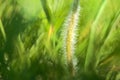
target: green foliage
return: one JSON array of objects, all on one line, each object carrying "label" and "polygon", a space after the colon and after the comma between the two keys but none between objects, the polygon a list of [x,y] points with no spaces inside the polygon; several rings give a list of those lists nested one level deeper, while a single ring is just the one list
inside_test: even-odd
[{"label": "green foliage", "polygon": [[78,24],[77,37],[75,46],[75,50],[73,55],[77,58],[77,64],[75,67],[75,75],[72,80],[116,80],[120,79],[120,56],[119,58],[120,52],[120,24],[120,0],[62,0],[0,0],[0,79],[7,80],[66,80],[71,79],[67,65],[66,60],[65,54],[63,50],[64,46],[63,41],[63,36],[61,36],[65,22],[67,17],[70,13],[71,9],[75,10],[73,6],[74,1],[76,1],[81,7],[80,15],[79,17],[80,19]]}]

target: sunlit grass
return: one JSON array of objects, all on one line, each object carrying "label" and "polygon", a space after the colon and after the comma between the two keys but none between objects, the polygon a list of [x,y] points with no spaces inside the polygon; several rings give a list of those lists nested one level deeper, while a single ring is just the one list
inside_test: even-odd
[{"label": "sunlit grass", "polygon": [[[120,0],[62,0],[30,0],[32,1],[26,0],[0,0],[0,77],[4,80],[70,80],[68,79],[77,80],[116,80],[120,79],[119,76],[120,68],[119,70],[120,64],[119,58],[120,53],[119,49],[120,41],[120,4]],[[80,7],[80,11],[77,11],[79,5]],[[74,65],[72,69],[70,65]],[[75,63],[73,59],[76,59]],[[76,72],[73,74],[71,73]]]}]

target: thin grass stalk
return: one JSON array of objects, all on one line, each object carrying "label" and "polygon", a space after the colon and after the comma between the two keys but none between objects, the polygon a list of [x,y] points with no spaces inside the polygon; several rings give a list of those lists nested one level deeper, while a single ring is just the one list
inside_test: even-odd
[{"label": "thin grass stalk", "polygon": [[0,29],[3,37],[6,42],[6,35],[2,22],[1,18],[0,20]]},{"label": "thin grass stalk", "polygon": [[53,20],[52,15],[52,14],[47,2],[47,0],[41,0],[42,6],[48,21],[48,22],[50,25],[48,33],[48,42],[53,34],[54,29],[53,22],[52,18]]},{"label": "thin grass stalk", "polygon": [[47,0],[41,0],[42,6],[46,16],[49,23],[52,23],[52,16],[51,18],[52,14],[48,5]]}]

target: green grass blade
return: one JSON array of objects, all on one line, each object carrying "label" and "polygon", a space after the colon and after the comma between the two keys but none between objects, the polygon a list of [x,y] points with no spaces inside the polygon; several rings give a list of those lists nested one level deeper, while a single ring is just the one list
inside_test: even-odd
[{"label": "green grass blade", "polygon": [[93,23],[91,29],[89,38],[89,42],[86,56],[85,65],[85,71],[87,71],[91,70],[90,66],[93,62],[92,63],[94,56],[95,53],[94,52],[95,47],[94,44],[95,40],[95,36],[97,25],[99,21],[99,19],[101,16],[101,15],[103,12],[107,2],[107,0],[105,0],[104,2],[103,0],[101,7],[100,5],[100,10],[99,10]]},{"label": "green grass blade", "polygon": [[[118,13],[116,17],[114,18],[117,19],[113,22],[114,24],[113,23],[112,28],[109,34],[104,42],[103,46],[101,47],[100,51],[97,62],[96,66],[97,66],[103,62],[105,60],[112,55],[114,51],[117,47],[117,46],[119,43],[118,39],[120,38],[116,36],[119,36],[120,32],[119,34],[119,28],[118,24],[119,26],[120,16],[120,11],[118,11]],[[118,29],[115,28],[118,26]],[[117,42],[118,42],[118,43],[117,44]]]},{"label": "green grass blade", "polygon": [[47,18],[48,22],[51,23],[52,23],[52,14],[49,7],[47,3],[47,0],[41,0],[42,6]]},{"label": "green grass blade", "polygon": [[2,22],[1,18],[0,20],[0,29],[3,36],[4,40],[6,40],[6,35]]}]

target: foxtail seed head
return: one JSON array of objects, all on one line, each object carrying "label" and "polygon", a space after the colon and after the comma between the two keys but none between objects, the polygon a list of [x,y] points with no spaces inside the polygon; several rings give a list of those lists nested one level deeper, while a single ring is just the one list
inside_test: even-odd
[{"label": "foxtail seed head", "polygon": [[78,8],[76,10],[72,10],[67,18],[65,22],[63,33],[64,41],[63,39],[64,43],[64,51],[66,54],[66,58],[68,66],[72,66],[74,69],[76,62],[77,64],[75,57],[74,59],[74,55],[73,55],[75,51],[76,36],[77,35],[76,32],[79,19],[79,13],[80,9],[79,5],[75,8]]}]

